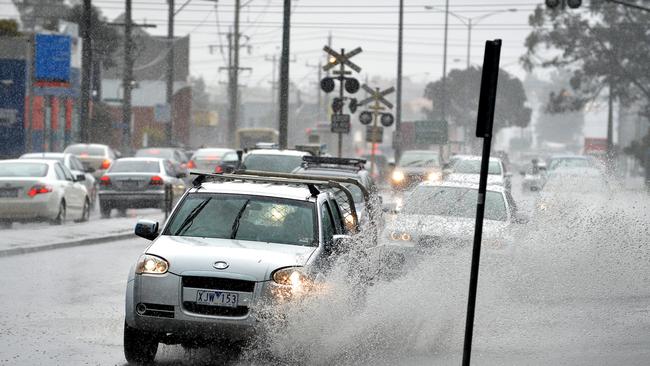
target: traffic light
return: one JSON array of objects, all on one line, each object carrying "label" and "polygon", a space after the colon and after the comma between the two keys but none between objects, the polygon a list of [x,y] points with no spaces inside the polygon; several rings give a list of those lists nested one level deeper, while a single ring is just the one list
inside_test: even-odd
[{"label": "traffic light", "polygon": [[344,104],[342,99],[340,98],[334,98],[332,102],[332,111],[337,114],[342,110]]},{"label": "traffic light", "polygon": [[372,113],[368,111],[365,111],[360,113],[359,118],[360,122],[364,125],[368,125],[371,123],[372,123],[373,118]]},{"label": "traffic light", "polygon": [[326,77],[321,80],[320,84],[321,88],[325,93],[329,93],[333,91],[335,87],[335,83],[333,78],[329,77]]},{"label": "traffic light", "polygon": [[582,0],[545,0],[545,3],[547,8],[554,9],[560,6],[561,6],[563,10],[568,4],[569,8],[575,9],[580,7],[582,3]]},{"label": "traffic light", "polygon": [[394,118],[392,114],[388,113],[382,113],[380,120],[380,122],[384,127],[388,127],[392,125],[394,121]]},{"label": "traffic light", "polygon": [[357,79],[353,78],[345,78],[345,89],[348,93],[352,94],[356,93],[359,89],[360,88],[360,84]]}]

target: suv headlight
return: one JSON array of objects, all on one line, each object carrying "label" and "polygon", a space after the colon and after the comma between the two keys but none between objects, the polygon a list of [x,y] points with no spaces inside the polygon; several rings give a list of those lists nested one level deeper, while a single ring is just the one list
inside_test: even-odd
[{"label": "suv headlight", "polygon": [[398,182],[399,182],[403,181],[405,177],[404,173],[398,170],[397,170],[392,173],[392,177],[393,181]]},{"label": "suv headlight", "polygon": [[303,271],[302,267],[288,267],[279,269],[272,273],[272,280],[278,284],[286,286],[290,286],[294,293],[302,290],[308,287],[312,284],[311,278]]},{"label": "suv headlight", "polygon": [[438,172],[432,172],[428,174],[427,179],[428,181],[433,182],[437,182],[442,181],[442,173]]},{"label": "suv headlight", "polygon": [[163,274],[168,271],[169,263],[165,259],[152,255],[147,254],[143,254],[138,260],[135,271],[136,274]]},{"label": "suv headlight", "polygon": [[410,241],[412,238],[410,234],[406,232],[395,231],[391,231],[389,235],[390,239],[394,241]]}]

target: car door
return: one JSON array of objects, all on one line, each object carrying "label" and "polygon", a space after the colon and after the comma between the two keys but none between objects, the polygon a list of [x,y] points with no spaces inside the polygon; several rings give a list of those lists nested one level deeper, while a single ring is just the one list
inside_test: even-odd
[{"label": "car door", "polygon": [[[58,182],[62,186],[64,193],[64,197],[66,204],[66,208],[70,216],[74,216],[78,215],[81,209],[81,200],[79,197],[79,190],[78,183],[74,182],[73,176],[65,166],[57,162],[54,166]],[[77,184],[77,187],[74,185]]]}]

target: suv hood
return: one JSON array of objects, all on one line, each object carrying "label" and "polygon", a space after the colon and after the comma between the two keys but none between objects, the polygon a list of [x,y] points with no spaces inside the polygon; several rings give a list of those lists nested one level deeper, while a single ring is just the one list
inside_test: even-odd
[{"label": "suv hood", "polygon": [[[475,218],[454,217],[425,215],[407,215],[403,214],[399,216],[386,228],[384,238],[388,237],[392,231],[409,233],[415,242],[423,236],[433,236],[437,237],[463,241],[472,240],[474,236],[475,222]],[[487,239],[497,238],[503,235],[503,231],[509,226],[508,222],[491,220],[485,219],[483,226],[483,237]]]},{"label": "suv hood", "polygon": [[[445,180],[463,183],[474,184],[478,184],[480,179],[480,174],[469,174],[453,173],[449,174]],[[487,185],[499,185],[504,186],[504,180],[501,175],[489,174],[487,178]]]},{"label": "suv hood", "polygon": [[[163,235],[158,238],[146,253],[162,257],[169,262],[169,271],[175,274],[182,275],[188,272],[207,272],[224,274],[256,281],[263,281],[269,279],[272,272],[278,268],[290,266],[305,266],[317,247],[309,247],[281,244],[261,242],[211,238],[171,236]],[[225,261],[229,266],[223,270],[217,270],[212,266],[216,261]]]}]

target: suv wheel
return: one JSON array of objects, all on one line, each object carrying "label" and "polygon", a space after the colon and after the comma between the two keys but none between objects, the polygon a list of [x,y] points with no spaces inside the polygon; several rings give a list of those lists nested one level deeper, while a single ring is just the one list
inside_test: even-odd
[{"label": "suv wheel", "polygon": [[126,359],[129,363],[140,364],[148,364],[152,363],[156,355],[158,347],[158,341],[153,334],[136,329],[129,326],[125,321],[124,328],[124,354]]},{"label": "suv wheel", "polygon": [[100,208],[100,213],[102,218],[110,218],[110,216],[112,208],[110,204],[108,202],[99,200]]}]

